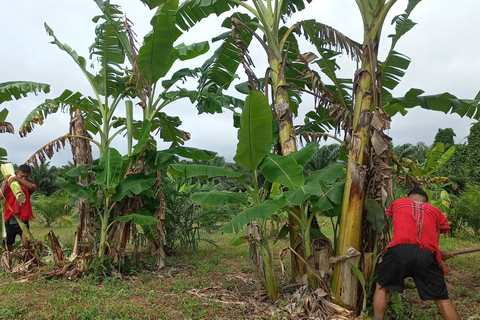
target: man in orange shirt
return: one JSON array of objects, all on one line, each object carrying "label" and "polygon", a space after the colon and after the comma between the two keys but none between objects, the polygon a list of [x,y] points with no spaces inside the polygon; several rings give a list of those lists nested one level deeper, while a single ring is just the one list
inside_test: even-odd
[{"label": "man in orange shirt", "polygon": [[373,302],[374,308],[374,317],[379,320],[383,319],[387,306],[387,295],[390,290],[402,293],[405,278],[411,276],[414,280],[421,300],[433,300],[445,319],[455,320],[460,319],[449,298],[444,276],[447,271],[441,262],[454,256],[447,250],[439,250],[439,234],[447,232],[450,228],[447,220],[442,212],[428,202],[428,196],[423,189],[413,189],[409,192],[408,197],[395,200],[387,210],[386,215],[393,217],[393,237],[389,245],[380,267],[380,271]]},{"label": "man in orange shirt", "polygon": [[[0,190],[0,200],[5,199],[5,225],[7,233],[7,241],[6,245],[9,251],[11,251],[17,234],[21,236],[24,247],[28,247],[28,241],[26,237],[23,233],[15,217],[19,218],[29,228],[29,222],[27,221],[34,219],[30,198],[31,194],[37,189],[36,184],[28,181],[31,171],[30,165],[20,165],[14,176],[6,175],[3,180],[4,180]],[[9,184],[17,180],[26,196],[26,200],[23,204],[18,202]]]}]

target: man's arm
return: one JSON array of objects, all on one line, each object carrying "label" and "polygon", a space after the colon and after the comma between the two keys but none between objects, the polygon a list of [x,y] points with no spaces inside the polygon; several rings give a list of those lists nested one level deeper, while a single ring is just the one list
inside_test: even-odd
[{"label": "man's arm", "polygon": [[442,249],[440,250],[441,258],[444,262],[445,261],[455,256],[450,252],[451,251],[444,249]]},{"label": "man's arm", "polygon": [[25,187],[32,192],[36,191],[37,188],[36,185],[25,180],[17,177],[18,176],[12,176],[14,177],[10,178],[10,183],[13,181],[17,181],[20,185]]}]

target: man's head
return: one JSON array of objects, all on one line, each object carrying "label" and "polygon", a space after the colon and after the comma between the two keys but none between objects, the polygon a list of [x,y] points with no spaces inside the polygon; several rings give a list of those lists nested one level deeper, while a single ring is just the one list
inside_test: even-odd
[{"label": "man's head", "polygon": [[409,191],[408,196],[409,198],[416,197],[420,196],[424,198],[424,202],[428,202],[428,196],[426,192],[423,189],[419,188],[414,188]]},{"label": "man's head", "polygon": [[31,167],[28,165],[27,165],[24,164],[19,166],[17,171],[16,172],[16,176],[24,180],[28,180],[31,173]]}]

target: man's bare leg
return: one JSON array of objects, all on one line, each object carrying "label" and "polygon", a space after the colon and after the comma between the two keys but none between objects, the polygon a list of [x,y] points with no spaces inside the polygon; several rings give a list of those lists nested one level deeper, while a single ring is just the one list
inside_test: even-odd
[{"label": "man's bare leg", "polygon": [[458,320],[460,319],[450,299],[447,299],[443,300],[434,300],[438,308],[441,312],[445,320]]},{"label": "man's bare leg", "polygon": [[374,318],[379,320],[383,320],[387,307],[387,297],[389,290],[389,288],[383,287],[381,286],[377,283],[373,301],[374,314]]}]

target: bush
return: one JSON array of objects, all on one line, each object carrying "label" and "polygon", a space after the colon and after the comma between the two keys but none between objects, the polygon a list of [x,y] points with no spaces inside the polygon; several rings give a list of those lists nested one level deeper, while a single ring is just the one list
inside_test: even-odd
[{"label": "bush", "polygon": [[42,221],[46,227],[50,228],[54,223],[61,222],[66,222],[71,220],[66,219],[66,215],[70,214],[73,208],[66,206],[70,196],[63,191],[58,191],[48,196],[42,194],[38,194],[32,201],[32,207],[34,211],[34,215]]},{"label": "bush", "polygon": [[462,191],[454,209],[457,217],[462,220],[470,227],[471,227],[476,237],[480,235],[480,214],[478,210],[480,207],[480,189],[478,186],[469,185]]}]

